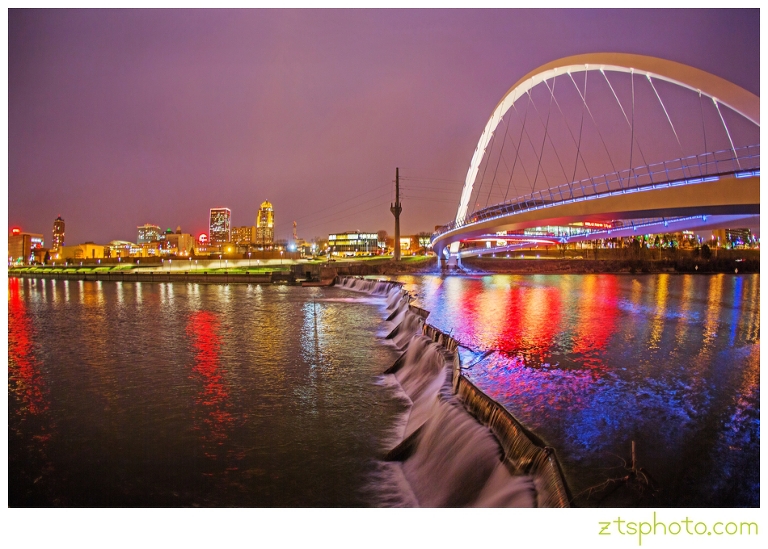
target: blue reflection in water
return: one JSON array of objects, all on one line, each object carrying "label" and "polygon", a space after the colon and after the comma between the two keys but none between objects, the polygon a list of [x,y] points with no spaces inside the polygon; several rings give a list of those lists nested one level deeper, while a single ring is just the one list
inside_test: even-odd
[{"label": "blue reflection in water", "polygon": [[574,493],[582,493],[580,504],[591,505],[583,490],[626,472],[621,467],[628,462],[632,440],[636,442],[638,462],[658,480],[659,493],[620,504],[712,506],[759,506],[759,355],[759,275],[733,276],[660,275],[558,275],[465,277],[401,279],[431,314],[428,322],[456,337],[467,349],[462,356],[469,378],[557,449]]}]

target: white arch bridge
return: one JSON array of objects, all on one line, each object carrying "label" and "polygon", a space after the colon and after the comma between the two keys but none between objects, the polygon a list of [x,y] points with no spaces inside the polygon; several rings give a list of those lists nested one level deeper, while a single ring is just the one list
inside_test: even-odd
[{"label": "white arch bridge", "polygon": [[569,57],[548,63],[524,76],[499,101],[483,131],[468,170],[455,220],[435,231],[431,241],[440,258],[455,258],[489,250],[460,250],[461,241],[506,238],[498,232],[517,232],[535,227],[581,225],[599,227],[556,237],[561,242],[722,227],[754,226],[759,218],[760,141],[759,134],[759,97],[721,78],[686,65],[652,57],[613,53],[597,53]]}]

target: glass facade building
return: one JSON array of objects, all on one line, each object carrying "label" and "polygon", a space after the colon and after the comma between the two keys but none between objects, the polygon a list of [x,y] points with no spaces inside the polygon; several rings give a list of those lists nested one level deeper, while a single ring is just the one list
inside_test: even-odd
[{"label": "glass facade building", "polygon": [[348,232],[350,233],[329,234],[328,240],[328,244],[333,254],[342,254],[351,255],[377,252],[378,248],[378,233],[368,233]]},{"label": "glass facade building", "polygon": [[229,208],[212,208],[210,211],[209,238],[209,244],[213,246],[219,245],[223,243],[231,241],[231,212]]}]

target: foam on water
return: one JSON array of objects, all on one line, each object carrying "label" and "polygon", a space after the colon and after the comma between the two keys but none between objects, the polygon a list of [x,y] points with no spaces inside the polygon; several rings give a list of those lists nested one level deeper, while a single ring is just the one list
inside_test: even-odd
[{"label": "foam on water", "polygon": [[342,279],[340,285],[346,289],[387,296],[387,311],[393,327],[387,338],[404,353],[378,382],[387,386],[398,385],[402,391],[402,397],[410,402],[410,408],[392,428],[392,447],[387,462],[382,463],[372,479],[380,496],[379,503],[386,506],[455,507],[459,506],[496,507],[535,507],[537,501],[534,480],[529,475],[512,474],[511,469],[502,459],[502,447],[491,431],[472,417],[454,393],[451,374],[454,357],[445,347],[422,334],[424,321],[420,315],[410,310],[408,297],[399,286],[382,282],[358,279]]}]

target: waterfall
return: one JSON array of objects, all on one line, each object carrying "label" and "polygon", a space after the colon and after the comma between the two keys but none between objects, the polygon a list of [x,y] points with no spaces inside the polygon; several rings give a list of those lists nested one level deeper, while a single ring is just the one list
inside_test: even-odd
[{"label": "waterfall", "polygon": [[546,448],[541,440],[522,426],[507,410],[491,399],[461,375],[456,340],[425,323],[427,312],[412,305],[409,297],[398,283],[342,277],[339,285],[347,289],[386,297],[387,320],[395,325],[387,337],[403,353],[384,374],[393,376],[411,404],[400,442],[386,454],[385,460],[401,464],[401,476],[407,484],[409,497],[425,507],[567,507],[570,499],[562,472],[551,448]]}]

